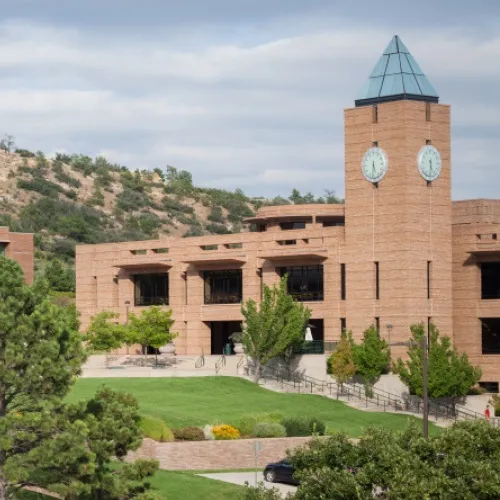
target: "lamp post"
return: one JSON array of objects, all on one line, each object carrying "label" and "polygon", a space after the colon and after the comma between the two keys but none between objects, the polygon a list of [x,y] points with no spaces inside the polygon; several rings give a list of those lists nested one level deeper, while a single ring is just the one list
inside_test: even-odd
[{"label": "lamp post", "polygon": [[[125,325],[128,325],[129,319],[129,310],[130,302],[131,301],[127,300],[125,302],[125,310],[126,316],[125,321]],[[127,342],[127,355],[129,355],[129,346]]]},{"label": "lamp post", "polygon": [[391,334],[393,326],[392,324],[388,324],[386,325],[388,332],[388,344],[392,343],[391,342]]}]

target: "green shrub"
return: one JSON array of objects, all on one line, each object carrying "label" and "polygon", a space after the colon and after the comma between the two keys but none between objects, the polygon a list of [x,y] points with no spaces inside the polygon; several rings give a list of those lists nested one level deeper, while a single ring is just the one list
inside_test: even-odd
[{"label": "green shrub", "polygon": [[317,435],[325,435],[326,426],[322,421],[316,418],[294,417],[291,417],[283,419],[282,424],[286,430],[286,435],[289,437],[297,437]]},{"label": "green shrub", "polygon": [[189,441],[201,441],[205,439],[203,430],[197,427],[187,427],[183,428],[177,429],[172,429],[173,434],[176,440]]},{"label": "green shrub", "polygon": [[57,198],[58,193],[63,192],[63,189],[58,185],[41,177],[35,176],[30,180],[18,179],[17,183],[17,187],[21,189],[33,191],[45,196],[53,198]]},{"label": "green shrub", "polygon": [[142,416],[140,423],[140,427],[142,430],[145,436],[156,441],[163,442],[167,442],[174,441],[174,435],[173,433],[163,420],[154,417],[148,416]]},{"label": "green shrub", "polygon": [[286,437],[286,429],[282,424],[273,422],[261,422],[256,424],[253,430],[252,435],[257,438],[269,438]]},{"label": "green shrub", "polygon": [[150,197],[145,193],[137,192],[125,187],[122,192],[118,195],[117,200],[116,206],[120,209],[126,211],[133,211],[138,210],[145,207],[149,207],[152,203]]},{"label": "green shrub", "polygon": [[242,418],[235,423],[235,427],[239,429],[241,435],[250,436],[253,434],[254,429],[257,424],[262,423],[280,423],[283,418],[282,414],[275,412],[271,412],[272,413],[252,414],[248,415]]},{"label": "green shrub", "polygon": [[23,158],[35,158],[36,155],[32,152],[28,150],[24,149],[16,149],[15,152],[16,153]]}]

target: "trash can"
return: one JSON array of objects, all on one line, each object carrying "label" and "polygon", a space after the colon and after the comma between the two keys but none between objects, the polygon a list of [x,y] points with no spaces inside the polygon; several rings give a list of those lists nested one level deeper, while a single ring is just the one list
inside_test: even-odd
[{"label": "trash can", "polygon": [[223,351],[224,355],[231,355],[232,353],[232,347],[231,343],[225,343]]}]

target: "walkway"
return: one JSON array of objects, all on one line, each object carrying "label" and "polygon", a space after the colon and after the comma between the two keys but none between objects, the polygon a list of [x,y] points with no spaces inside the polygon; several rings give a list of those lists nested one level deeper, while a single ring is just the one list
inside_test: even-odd
[{"label": "walkway", "polygon": [[200,474],[200,476],[239,485],[245,485],[246,481],[251,486],[255,486],[260,482],[264,483],[265,488],[270,489],[274,488],[278,489],[281,493],[286,494],[297,490],[296,486],[278,483],[271,483],[265,482],[264,477],[262,472],[234,472],[230,473],[220,473]]}]

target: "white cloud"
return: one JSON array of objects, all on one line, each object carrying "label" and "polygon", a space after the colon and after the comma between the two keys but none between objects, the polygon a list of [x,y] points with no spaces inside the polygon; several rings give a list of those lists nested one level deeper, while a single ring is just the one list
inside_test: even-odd
[{"label": "white cloud", "polygon": [[[213,41],[213,30],[185,33],[180,28],[170,37],[156,33],[141,38],[117,31],[107,34],[16,22],[0,23],[0,68],[5,75],[0,84],[0,111],[6,131],[15,135],[21,147],[51,151],[59,149],[108,156],[110,160],[136,168],[152,168],[169,164],[192,171],[196,183],[232,188],[240,186],[257,195],[285,194],[295,187],[320,194],[327,187],[343,193],[343,108],[351,106],[356,95],[391,36],[383,29],[366,29],[337,22],[328,30],[315,28],[313,20],[294,24],[294,34],[264,29],[259,43],[246,40]],[[453,95],[453,119],[461,128],[461,138],[454,142],[455,191],[461,196],[479,196],[482,189],[488,193],[499,177],[489,158],[496,147],[494,139],[472,140],[475,127],[499,128],[500,99],[481,104],[481,92],[471,93],[472,88],[480,89],[483,81],[500,85],[500,66],[491,62],[500,59],[500,33],[486,40],[468,39],[453,31],[428,31],[425,38],[418,31],[407,32],[403,38],[447,103],[446,94]],[[465,173],[470,162],[483,165],[484,180],[470,184]],[[196,43],[181,42],[195,36]]]}]

